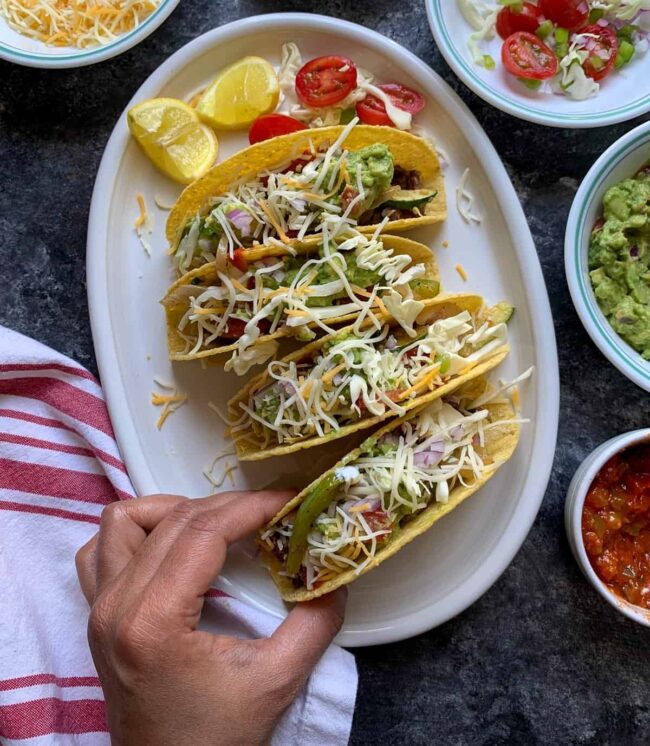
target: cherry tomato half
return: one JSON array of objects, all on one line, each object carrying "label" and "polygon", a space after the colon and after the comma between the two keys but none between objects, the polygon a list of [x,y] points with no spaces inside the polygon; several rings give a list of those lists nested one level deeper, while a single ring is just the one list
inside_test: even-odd
[{"label": "cherry tomato half", "polygon": [[[391,83],[377,86],[388,95],[392,103],[398,108],[413,114],[420,112],[425,107],[425,100],[420,93],[401,84]],[[393,126],[393,122],[387,114],[384,101],[369,93],[365,98],[356,104],[356,112],[363,124]]]},{"label": "cherry tomato half", "polygon": [[539,0],[539,9],[540,13],[555,24],[570,31],[578,30],[587,24],[589,16],[589,6],[587,0]]},{"label": "cherry tomato half", "polygon": [[505,40],[502,47],[502,61],[508,72],[520,78],[539,80],[551,78],[557,73],[558,63],[555,53],[541,40],[533,34],[526,32],[516,32]]},{"label": "cherry tomato half", "polygon": [[258,117],[253,123],[249,131],[249,141],[251,145],[275,137],[306,129],[307,127],[304,123],[287,115],[273,113]]},{"label": "cherry tomato half", "polygon": [[505,7],[501,9],[497,16],[496,25],[497,32],[504,40],[512,34],[518,31],[526,31],[531,33],[535,32],[540,24],[540,18],[541,14],[539,8],[531,2],[524,2],[521,11],[517,11],[510,7]]},{"label": "cherry tomato half", "polygon": [[348,57],[332,55],[315,58],[304,64],[297,74],[295,84],[296,93],[301,102],[311,107],[318,108],[331,106],[342,100],[356,87],[357,79],[357,70],[355,65]]},{"label": "cherry tomato half", "polygon": [[583,66],[586,75],[597,81],[601,80],[609,74],[613,68],[618,51],[618,40],[615,32],[609,27],[602,27],[595,24],[588,26],[580,31],[581,34],[592,35],[597,38],[587,37],[589,57],[584,61]]}]

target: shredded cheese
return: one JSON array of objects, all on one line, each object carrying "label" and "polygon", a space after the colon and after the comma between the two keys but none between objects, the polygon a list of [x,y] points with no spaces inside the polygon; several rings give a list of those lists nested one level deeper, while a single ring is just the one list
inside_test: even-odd
[{"label": "shredded cheese", "polygon": [[179,392],[174,386],[161,381],[156,378],[153,381],[161,388],[171,393],[166,393],[152,392],[151,397],[151,404],[157,407],[162,406],[162,411],[156,423],[157,430],[161,430],[169,416],[177,410],[181,406],[188,401],[187,395]]},{"label": "shredded cheese", "polygon": [[139,213],[135,221],[134,226],[135,232],[147,256],[151,256],[151,247],[145,235],[146,234],[151,235],[153,228],[153,222],[147,210],[144,198],[142,194],[137,194],[136,197],[139,209]]},{"label": "shredded cheese", "polygon": [[463,220],[468,223],[473,223],[480,224],[482,221],[482,217],[473,211],[474,202],[475,200],[474,195],[467,189],[467,183],[470,173],[470,169],[466,168],[463,173],[456,189],[456,203],[457,209]]},{"label": "shredded cheese", "polygon": [[9,26],[16,32],[50,46],[85,49],[104,45],[113,41],[118,37],[138,27],[160,4],[160,0],[0,0],[0,14],[4,16]]},{"label": "shredded cheese", "polygon": [[463,280],[463,281],[467,281],[468,277],[467,273],[463,266],[461,264],[457,264],[455,267],[456,271]]}]

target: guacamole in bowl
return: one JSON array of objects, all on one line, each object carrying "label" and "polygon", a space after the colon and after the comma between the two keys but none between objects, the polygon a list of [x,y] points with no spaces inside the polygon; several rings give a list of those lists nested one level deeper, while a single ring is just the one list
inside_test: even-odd
[{"label": "guacamole in bowl", "polygon": [[597,302],[615,332],[646,360],[650,360],[650,161],[633,176],[611,186],[604,195],[602,217],[596,222],[591,235],[588,253],[589,276]]}]

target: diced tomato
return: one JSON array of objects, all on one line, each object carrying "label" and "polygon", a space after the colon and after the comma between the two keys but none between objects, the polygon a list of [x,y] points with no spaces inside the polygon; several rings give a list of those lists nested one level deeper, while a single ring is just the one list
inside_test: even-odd
[{"label": "diced tomato", "polygon": [[508,72],[520,78],[536,80],[543,80],[553,77],[558,69],[558,60],[553,50],[534,34],[526,32],[516,32],[507,38],[502,47],[502,61]]},{"label": "diced tomato", "polygon": [[253,123],[249,131],[249,141],[251,145],[268,139],[306,129],[308,127],[304,123],[292,117],[281,114],[273,113],[258,117]]},{"label": "diced tomato", "polygon": [[599,81],[606,77],[613,69],[619,46],[616,34],[612,28],[593,24],[580,31],[581,34],[592,35],[597,38],[588,37],[587,43],[591,46],[588,49],[589,55],[583,64],[584,73],[594,80]]},{"label": "diced tomato", "polygon": [[602,230],[603,227],[605,222],[603,216],[600,216],[595,222],[592,229],[592,233],[595,233]]},{"label": "diced tomato", "polygon": [[530,2],[523,2],[521,10],[517,10],[518,6],[512,7],[505,7],[501,9],[497,16],[496,27],[498,33],[504,40],[512,34],[518,31],[525,31],[530,33],[534,33],[540,24],[540,12],[539,7]]},{"label": "diced tomato", "polygon": [[[374,532],[382,530],[390,530],[392,526],[390,519],[387,513],[380,509],[374,511],[364,512],[363,517],[366,521],[370,529]],[[386,541],[390,534],[385,534],[377,538],[378,542]]]},{"label": "diced tomato", "polygon": [[234,266],[242,272],[246,272],[248,266],[246,257],[245,255],[247,250],[240,248],[234,250],[233,256],[230,261]]},{"label": "diced tomato", "polygon": [[[380,85],[379,88],[387,94],[394,105],[398,108],[413,114],[420,112],[425,107],[425,99],[420,93],[401,84],[392,83]],[[394,126],[386,111],[384,101],[369,93],[365,98],[356,104],[356,112],[363,124],[387,126]]]},{"label": "diced tomato", "polygon": [[347,57],[335,55],[316,57],[303,65],[296,75],[295,86],[297,97],[305,104],[310,107],[319,108],[331,106],[342,100],[356,87],[357,79],[357,70],[355,64]]},{"label": "diced tomato", "polygon": [[589,16],[589,4],[584,0],[539,0],[539,10],[543,16],[557,25],[570,31],[574,31],[582,28],[587,24]]},{"label": "diced tomato", "polygon": [[[238,339],[243,335],[247,321],[244,320],[237,317],[231,317],[228,321],[225,331],[222,333],[222,337],[226,339]],[[257,325],[261,334],[267,334],[270,328],[270,322],[266,319],[261,319]]]}]

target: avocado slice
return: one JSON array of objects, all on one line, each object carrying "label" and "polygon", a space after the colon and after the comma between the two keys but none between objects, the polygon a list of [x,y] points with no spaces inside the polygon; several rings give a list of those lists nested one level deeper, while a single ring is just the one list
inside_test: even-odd
[{"label": "avocado slice", "polygon": [[506,302],[503,301],[496,304],[487,311],[486,318],[493,325],[503,323],[507,323],[511,318],[514,312],[514,307]]},{"label": "avocado slice", "polygon": [[437,195],[437,191],[421,189],[411,190],[399,189],[389,196],[387,200],[381,203],[380,207],[391,207],[399,209],[410,209],[422,207],[430,201]]},{"label": "avocado slice", "polygon": [[419,300],[428,299],[436,297],[440,291],[440,284],[438,281],[421,278],[417,278],[412,280],[408,283],[413,293],[414,299]]}]

